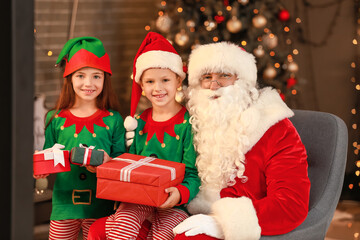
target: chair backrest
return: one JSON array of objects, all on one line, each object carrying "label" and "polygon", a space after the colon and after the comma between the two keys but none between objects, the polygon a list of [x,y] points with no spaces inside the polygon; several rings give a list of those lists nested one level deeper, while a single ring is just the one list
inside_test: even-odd
[{"label": "chair backrest", "polygon": [[321,112],[301,110],[294,110],[295,115],[290,119],[297,130],[307,151],[308,157],[308,172],[311,183],[310,198],[309,208],[310,209],[318,203],[323,195],[325,190],[328,189],[334,192],[334,200],[338,201],[342,187],[345,170],[348,138],[347,137],[347,128],[344,122],[339,118],[333,114]]}]

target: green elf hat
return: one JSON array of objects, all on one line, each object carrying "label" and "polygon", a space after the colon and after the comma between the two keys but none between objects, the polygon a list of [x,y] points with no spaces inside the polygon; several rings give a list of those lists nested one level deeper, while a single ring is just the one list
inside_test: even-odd
[{"label": "green elf hat", "polygon": [[59,64],[63,59],[66,61],[65,70],[63,76],[64,78],[70,74],[84,67],[89,67],[99,69],[110,74],[112,74],[110,67],[110,60],[108,54],[106,53],[102,43],[99,39],[92,37],[77,37],[69,40],[64,46],[58,57],[56,64]]}]

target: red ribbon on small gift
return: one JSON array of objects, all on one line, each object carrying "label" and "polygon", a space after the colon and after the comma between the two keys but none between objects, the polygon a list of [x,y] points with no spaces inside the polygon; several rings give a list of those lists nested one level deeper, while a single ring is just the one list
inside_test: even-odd
[{"label": "red ribbon on small gift", "polygon": [[85,148],[84,156],[83,158],[83,162],[82,166],[85,166],[90,165],[90,162],[92,151],[95,147],[95,146],[86,147],[88,146],[81,144],[78,145],[82,148]]}]

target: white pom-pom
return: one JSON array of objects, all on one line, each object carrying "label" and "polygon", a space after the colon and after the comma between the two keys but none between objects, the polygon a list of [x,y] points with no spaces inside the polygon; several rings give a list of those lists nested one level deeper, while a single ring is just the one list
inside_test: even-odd
[{"label": "white pom-pom", "polygon": [[125,129],[128,131],[132,131],[136,129],[138,124],[136,119],[130,116],[128,116],[125,118],[124,125]]}]

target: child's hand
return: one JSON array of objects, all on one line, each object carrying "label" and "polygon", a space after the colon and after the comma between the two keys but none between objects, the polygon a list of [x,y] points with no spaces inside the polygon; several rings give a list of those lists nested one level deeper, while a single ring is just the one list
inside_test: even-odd
[{"label": "child's hand", "polygon": [[49,175],[50,174],[46,174],[34,175],[33,173],[33,177],[36,179],[39,179],[48,177]]},{"label": "child's hand", "polygon": [[86,166],[86,168],[89,172],[94,173],[96,173],[97,169],[95,166]]},{"label": "child's hand", "polygon": [[175,187],[171,187],[166,189],[165,188],[165,192],[170,194],[166,201],[160,206],[158,207],[161,208],[171,208],[178,204],[180,202],[180,198],[181,198],[179,190]]},{"label": "child's hand", "polygon": [[113,159],[107,154],[107,152],[102,149],[98,149],[99,151],[103,151],[104,153],[104,158],[103,163],[109,162],[109,161]]}]

